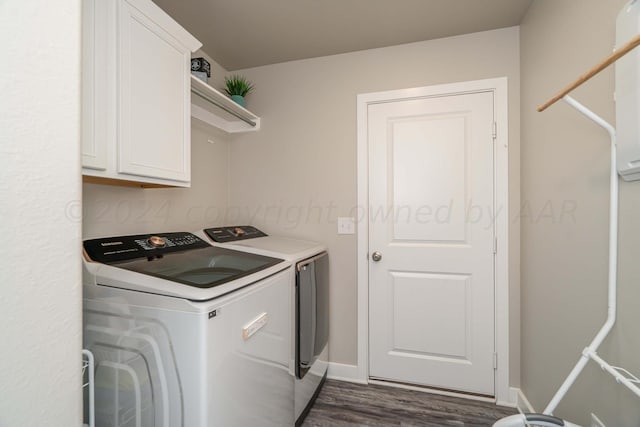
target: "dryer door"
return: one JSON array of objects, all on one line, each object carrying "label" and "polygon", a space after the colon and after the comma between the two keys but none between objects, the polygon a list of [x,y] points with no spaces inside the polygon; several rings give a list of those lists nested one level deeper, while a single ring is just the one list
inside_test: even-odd
[{"label": "dryer door", "polygon": [[300,262],[296,265],[296,376],[301,380],[319,356],[327,344],[329,331],[329,273],[328,254],[324,252],[316,256]]}]

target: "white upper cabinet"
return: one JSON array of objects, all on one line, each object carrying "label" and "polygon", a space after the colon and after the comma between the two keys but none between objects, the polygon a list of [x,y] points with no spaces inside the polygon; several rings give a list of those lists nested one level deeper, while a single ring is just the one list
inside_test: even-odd
[{"label": "white upper cabinet", "polygon": [[150,0],[88,0],[83,3],[83,172],[87,181],[112,183],[126,181],[142,184],[180,186],[190,186],[190,54],[202,45]]}]

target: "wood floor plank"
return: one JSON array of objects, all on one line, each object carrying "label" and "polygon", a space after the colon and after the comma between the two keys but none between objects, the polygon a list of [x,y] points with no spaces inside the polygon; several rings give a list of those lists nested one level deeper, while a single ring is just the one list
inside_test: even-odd
[{"label": "wood floor plank", "polygon": [[407,390],[379,385],[363,385],[333,380],[327,380],[315,403],[301,427],[338,427],[355,426],[378,427],[443,427],[448,426],[485,427],[489,426],[502,417],[516,413],[515,409],[497,406],[491,403],[432,394],[419,391]]}]

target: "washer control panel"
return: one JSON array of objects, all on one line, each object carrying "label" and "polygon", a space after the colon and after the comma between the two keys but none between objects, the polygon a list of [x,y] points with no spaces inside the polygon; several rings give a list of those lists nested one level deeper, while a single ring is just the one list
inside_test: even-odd
[{"label": "washer control panel", "polygon": [[94,239],[84,241],[84,249],[88,256],[94,261],[108,264],[115,262],[131,260],[138,258],[154,258],[161,257],[165,254],[173,252],[209,247],[210,245],[193,234],[185,232],[176,232],[172,233],[162,233],[147,235],[138,235],[122,236]]},{"label": "washer control panel", "polygon": [[220,227],[205,229],[205,233],[215,242],[222,243],[267,236],[267,234],[251,226],[229,226],[227,227]]}]

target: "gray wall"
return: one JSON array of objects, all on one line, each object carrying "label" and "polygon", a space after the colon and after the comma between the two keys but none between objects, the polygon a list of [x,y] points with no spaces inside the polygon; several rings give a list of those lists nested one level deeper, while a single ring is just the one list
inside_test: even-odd
[{"label": "gray wall", "polygon": [[[262,130],[256,134],[246,134],[230,145],[230,207],[234,209],[229,221],[252,223],[270,233],[295,236],[321,241],[329,246],[331,266],[330,358],[332,362],[355,365],[357,360],[357,314],[356,235],[336,235],[336,217],[349,216],[356,203],[356,95],[362,93],[505,76],[509,79],[510,188],[514,212],[519,204],[519,29],[515,27],[462,36],[241,70],[256,86],[256,92],[248,98],[248,106],[263,118]],[[510,254],[512,311],[512,378],[518,383],[519,333],[519,228],[516,224],[512,229]]]},{"label": "gray wall", "polygon": [[[609,151],[607,134],[564,103],[560,103],[539,114],[535,108],[611,52],[615,36],[615,18],[625,1],[586,0],[578,3],[572,0],[535,0],[521,25],[522,135],[522,199],[529,207],[521,219],[522,255],[522,388],[536,410],[543,410],[582,352],[605,320],[608,246],[608,195]],[[638,374],[640,370],[640,335],[637,330],[640,316],[636,304],[640,299],[638,251],[634,245],[640,232],[640,183],[621,183],[620,217],[619,322],[599,353],[605,358]],[[591,363],[555,413],[585,425],[590,425],[589,414],[594,411],[607,426],[635,426],[640,424],[640,404],[632,394]],[[614,124],[613,66],[574,92],[574,97]],[[572,215],[561,216],[563,202],[576,208]]]},{"label": "gray wall", "polygon": [[228,203],[228,151],[229,137],[218,133],[192,118],[192,180],[190,188],[143,189],[93,184],[83,184],[83,239],[128,234],[179,231],[193,231],[206,227],[223,225]]}]

